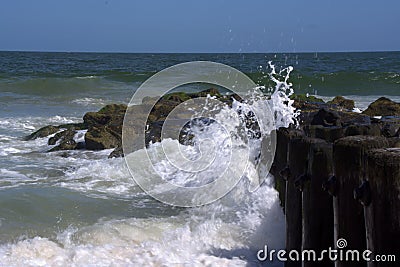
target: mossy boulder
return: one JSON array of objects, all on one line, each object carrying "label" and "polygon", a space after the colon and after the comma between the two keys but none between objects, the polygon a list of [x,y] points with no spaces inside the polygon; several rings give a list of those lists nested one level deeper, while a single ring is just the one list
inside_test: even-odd
[{"label": "mossy boulder", "polygon": [[311,95],[305,94],[294,94],[290,96],[290,100],[294,100],[293,107],[294,107],[303,111],[305,110],[310,111],[315,111],[319,109],[324,102],[322,99]]},{"label": "mossy boulder", "polygon": [[[163,121],[175,107],[182,103],[191,99],[202,97],[207,97],[208,95],[217,97],[217,98],[221,99],[223,98],[219,91],[214,88],[209,88],[211,89],[204,90],[200,92],[194,93],[177,92],[173,93],[167,94],[162,97],[156,102],[149,115],[148,122],[151,123],[159,121]],[[155,101],[155,98],[147,97],[142,100],[142,103],[145,104],[150,103]],[[226,96],[226,102],[232,101]]]},{"label": "mossy boulder", "polygon": [[120,135],[116,135],[106,126],[100,126],[98,127],[92,126],[85,135],[85,140],[86,148],[90,150],[100,150],[114,148],[121,146],[122,140]]},{"label": "mossy boulder", "polygon": [[29,140],[34,140],[34,139],[46,137],[55,133],[59,131],[61,127],[57,126],[48,125],[48,126],[43,127],[31,134],[25,137],[24,140],[28,141]]},{"label": "mossy boulder", "polygon": [[83,130],[87,129],[87,125],[84,123],[70,123],[66,124],[63,124],[56,127],[59,127],[60,129],[75,130]]},{"label": "mossy boulder", "polygon": [[97,112],[89,112],[85,114],[83,118],[84,122],[88,128],[92,126],[104,125],[111,124],[115,124],[122,123],[125,112],[126,112],[127,106],[123,104],[110,104],[102,108]]},{"label": "mossy boulder", "polygon": [[204,90],[200,92],[196,93],[192,93],[188,95],[192,98],[204,97],[207,97],[208,95],[217,97],[218,98],[222,96],[218,89],[214,88],[209,88],[211,89]]},{"label": "mossy boulder", "polygon": [[297,101],[303,101],[317,103],[324,103],[323,99],[317,97],[312,95],[306,94],[292,94],[290,97],[290,99]]},{"label": "mossy boulder", "polygon": [[353,110],[355,106],[355,104],[354,100],[344,98],[343,96],[336,96],[335,98],[330,101],[326,102],[329,104],[333,104],[337,106],[342,107],[349,110]]},{"label": "mossy boulder", "polygon": [[51,125],[45,126],[41,128],[33,133],[23,138],[27,141],[30,140],[34,140],[34,139],[46,137],[55,133],[63,129],[80,130],[82,130],[87,129],[87,125],[84,123],[67,123],[69,124],[64,124],[56,126]]},{"label": "mossy boulder", "polygon": [[169,101],[173,102],[180,103],[184,102],[190,99],[191,99],[191,95],[190,97],[187,93],[181,92],[177,92],[175,93],[171,93],[166,95],[162,97],[161,101]]},{"label": "mossy boulder", "polygon": [[118,115],[124,115],[127,108],[127,105],[123,104],[110,104],[105,106],[98,111],[98,113],[106,114],[115,116]]},{"label": "mossy boulder", "polygon": [[381,97],[369,105],[367,109],[361,113],[371,116],[400,116],[400,103],[395,102],[385,97]]},{"label": "mossy boulder", "polygon": [[111,116],[107,114],[96,112],[89,112],[85,114],[83,118],[84,122],[90,127],[90,126],[99,125],[105,125],[111,120]]},{"label": "mossy boulder", "polygon": [[65,140],[62,140],[58,146],[56,146],[49,150],[49,152],[51,152],[63,150],[73,150],[77,148],[78,143],[73,139],[69,139]]},{"label": "mossy boulder", "polygon": [[120,147],[115,148],[110,154],[108,157],[109,158],[114,158],[123,157],[123,155],[124,157],[123,148],[119,146]]},{"label": "mossy boulder", "polygon": [[69,140],[73,139],[76,133],[77,132],[71,129],[68,129],[61,132],[56,133],[53,137],[49,138],[48,143],[48,145],[55,145],[58,141]]},{"label": "mossy boulder", "polygon": [[64,150],[70,150],[81,149],[85,148],[85,143],[81,142],[76,142],[74,138],[76,133],[77,133],[72,127],[71,129],[67,129],[63,131],[56,133],[53,137],[49,138],[48,143],[48,145],[57,145],[48,151],[50,152]]},{"label": "mossy boulder", "polygon": [[88,126],[88,130],[85,136],[85,140],[86,148],[90,150],[99,150],[104,149],[115,148],[122,145],[122,129],[123,121],[127,106],[123,104],[111,104],[104,107],[97,112],[89,112],[84,115],[84,123]]}]

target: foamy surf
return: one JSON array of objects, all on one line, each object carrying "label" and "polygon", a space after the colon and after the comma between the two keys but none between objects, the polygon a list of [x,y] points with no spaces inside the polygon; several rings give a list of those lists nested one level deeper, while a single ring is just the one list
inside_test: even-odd
[{"label": "foamy surf", "polygon": [[[15,133],[23,134],[24,133],[26,134],[34,131],[34,130],[46,125],[52,124],[56,125],[57,124],[63,124],[72,123],[80,121],[80,118],[76,117],[66,117],[57,115],[50,117],[44,117],[40,116],[36,117],[31,116],[21,117],[0,117],[0,129],[8,133],[8,135],[15,135]],[[4,137],[6,135],[1,135]]]},{"label": "foamy surf", "polygon": [[[273,88],[269,99],[250,94],[250,101],[243,103],[234,101],[231,110],[227,107],[218,111],[216,120],[220,122],[191,128],[195,142],[201,143],[200,147],[179,144],[177,140],[165,139],[160,143],[151,144],[147,150],[141,148],[126,157],[133,161],[140,171],[134,174],[148,179],[157,172],[170,182],[183,186],[199,186],[211,183],[219,177],[214,174],[220,169],[224,169],[227,161],[234,160],[230,168],[231,175],[244,175],[228,194],[208,205],[194,208],[177,209],[148,198],[132,178],[122,159],[105,159],[111,151],[63,151],[48,153],[47,137],[27,142],[4,142],[6,156],[13,156],[16,161],[20,160],[21,164],[1,171],[3,188],[14,188],[15,207],[23,210],[30,201],[40,204],[45,200],[40,194],[46,194],[49,200],[48,212],[36,220],[48,224],[53,213],[61,229],[49,233],[36,228],[24,238],[0,246],[0,265],[11,266],[175,266],[239,266],[258,265],[257,251],[267,244],[279,249],[284,247],[284,217],[280,207],[277,193],[273,187],[268,171],[259,167],[264,164],[260,158],[262,140],[278,127],[292,124],[295,113],[288,96],[294,92],[287,81],[291,68],[278,73],[273,72],[277,86]],[[202,159],[210,169],[195,176],[171,164],[180,160],[180,153],[186,154],[189,159]],[[249,128],[244,135],[235,126],[242,115],[254,111],[259,123],[261,138],[257,138],[257,132]],[[30,130],[26,125],[38,128],[39,118],[28,118],[14,127],[24,133]],[[93,215],[82,216],[78,215],[93,205],[92,213],[102,215],[93,224]],[[46,122],[74,122],[74,118],[51,117]],[[144,160],[147,152],[156,158],[155,166],[149,166]],[[79,210],[77,214],[68,210],[58,213],[59,204],[55,198],[65,207]],[[30,191],[23,198],[19,197],[19,187],[30,187]],[[84,140],[85,131],[78,131],[73,140],[78,142]],[[271,108],[276,126],[264,113],[267,108]],[[119,207],[125,207],[129,200],[134,201],[125,215]],[[244,173],[239,166],[250,159]],[[115,212],[99,209],[98,205],[115,209]],[[165,150],[170,151],[168,159],[161,155]],[[232,147],[239,155],[231,159]],[[74,199],[80,199],[80,206],[74,206]],[[19,214],[27,220],[35,220],[24,214]],[[239,151],[249,151],[249,156]],[[232,112],[241,116],[230,116]],[[4,223],[3,227],[13,227]],[[202,144],[206,140],[214,141]],[[49,192],[52,187],[56,192]],[[134,213],[131,218],[126,215]],[[208,194],[216,193],[210,190]]]},{"label": "foamy surf", "polygon": [[[284,233],[284,218],[278,203],[277,192],[268,185],[263,186],[253,194],[248,194],[245,180],[224,198],[208,206],[184,210],[175,216],[163,217],[119,219],[102,221],[86,227],[71,228],[59,233],[55,239],[50,239],[38,236],[34,238],[19,241],[13,244],[0,245],[0,266],[6,266],[166,266],[185,266],[189,264],[196,266],[236,266],[257,265],[256,252],[266,242],[278,248],[285,246],[282,237]],[[259,232],[263,232],[263,238],[260,238]]]},{"label": "foamy surf", "polygon": [[106,101],[100,98],[94,98],[87,97],[83,98],[79,98],[71,101],[73,103],[85,106],[102,106],[106,105]]}]

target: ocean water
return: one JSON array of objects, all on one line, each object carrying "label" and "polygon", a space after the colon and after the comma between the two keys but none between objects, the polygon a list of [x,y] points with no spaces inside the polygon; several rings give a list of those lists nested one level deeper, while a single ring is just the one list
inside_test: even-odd
[{"label": "ocean water", "polygon": [[[249,192],[249,179],[242,179],[228,195],[209,205],[193,208],[179,208],[160,203],[147,195],[135,184],[122,158],[108,159],[110,151],[76,151],[48,153],[47,137],[31,141],[21,141],[22,137],[45,125],[79,122],[85,112],[94,111],[109,103],[127,103],[141,83],[158,71],[178,63],[197,60],[221,62],[241,70],[259,84],[274,88],[274,83],[267,74],[272,72],[267,62],[271,61],[278,70],[290,66],[294,67],[288,79],[296,93],[315,94],[327,100],[339,94],[354,99],[359,110],[365,109],[369,103],[383,95],[400,102],[400,52],[358,53],[248,54],[132,54],[0,52],[0,266],[174,266],[178,265],[211,266],[259,266],[255,254],[267,244],[269,248],[278,249],[284,247],[284,217],[270,176],[256,192]],[[282,109],[279,103],[283,96],[275,95],[273,106],[278,110]],[[292,114],[282,112],[283,124],[287,123]],[[142,151],[137,151],[133,156],[140,159]],[[258,149],[259,145],[255,141],[251,149]],[[218,134],[211,129],[209,135],[214,137]],[[267,265],[282,266],[277,261]],[[194,85],[187,90],[202,89]],[[76,138],[82,138],[85,132],[80,132]],[[157,151],[157,143],[149,148]]]}]

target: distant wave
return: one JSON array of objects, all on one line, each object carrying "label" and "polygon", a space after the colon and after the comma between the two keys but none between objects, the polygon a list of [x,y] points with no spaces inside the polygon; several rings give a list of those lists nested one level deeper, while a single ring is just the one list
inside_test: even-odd
[{"label": "distant wave", "polygon": [[86,98],[81,98],[73,100],[70,102],[77,104],[86,106],[97,105],[105,105],[106,103],[106,101],[102,99],[97,98],[93,98],[85,97]]},{"label": "distant wave", "polygon": [[[0,91],[17,93],[38,95],[51,94],[66,94],[90,91],[106,90],[112,88],[119,87],[123,84],[139,86],[143,82],[156,72],[132,72],[121,70],[103,70],[92,73],[72,73],[65,75],[40,73],[33,76],[20,76],[13,77],[2,74],[0,77]],[[297,70],[296,67],[289,81],[292,83],[296,93],[309,93],[327,96],[344,95],[400,95],[400,73],[394,72],[364,71],[310,72],[306,70]],[[245,73],[257,83],[262,84],[271,85],[269,78],[259,71]]]},{"label": "distant wave", "polygon": [[94,75],[91,75],[87,76],[81,76],[75,77],[78,79],[93,79],[98,78],[98,77]]},{"label": "distant wave", "polygon": [[[385,95],[396,96],[400,95],[400,74],[392,72],[344,72],[340,71],[336,72],[318,73],[302,73],[295,70],[288,81],[292,83],[296,93],[308,93],[326,96],[347,95],[361,95],[365,96],[372,95]],[[248,73],[249,77],[250,77],[257,82],[269,84],[270,82],[261,73]]]},{"label": "distant wave", "polygon": [[110,83],[105,82],[99,79],[82,79],[60,78],[36,78],[26,79],[27,78],[11,81],[0,81],[0,91],[7,92],[11,92],[21,94],[45,96],[52,95],[68,95],[83,92],[93,91],[106,90],[110,88]]}]

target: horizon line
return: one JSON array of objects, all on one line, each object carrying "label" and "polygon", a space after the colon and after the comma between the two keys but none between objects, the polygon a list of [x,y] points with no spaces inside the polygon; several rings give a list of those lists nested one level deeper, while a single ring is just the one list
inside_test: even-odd
[{"label": "horizon line", "polygon": [[48,51],[42,50],[0,50],[0,52],[22,52],[31,53],[95,53],[102,54],[100,53],[109,54],[298,54],[305,53],[303,54],[310,53],[368,53],[391,52],[400,52],[400,50],[365,50],[331,51],[328,50],[324,51],[286,51],[266,52],[268,51],[262,52],[206,52],[202,51],[202,52],[197,51],[193,52],[181,52],[173,51],[169,52],[163,51],[140,51],[136,52],[120,51],[74,51],[52,50]]}]

